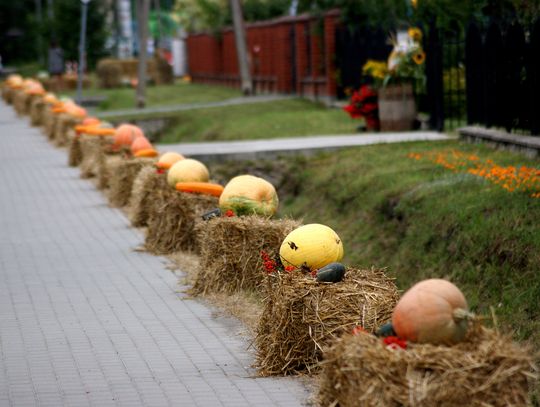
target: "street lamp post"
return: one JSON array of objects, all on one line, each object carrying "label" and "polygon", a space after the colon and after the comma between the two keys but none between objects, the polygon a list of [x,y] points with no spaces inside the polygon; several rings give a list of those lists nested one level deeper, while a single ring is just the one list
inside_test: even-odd
[{"label": "street lamp post", "polygon": [[91,0],[81,0],[82,5],[81,26],[80,38],[79,49],[79,62],[78,66],[77,89],[77,103],[80,104],[82,99],[82,84],[84,71],[85,53],[85,48],[87,17],[87,12],[88,4]]}]

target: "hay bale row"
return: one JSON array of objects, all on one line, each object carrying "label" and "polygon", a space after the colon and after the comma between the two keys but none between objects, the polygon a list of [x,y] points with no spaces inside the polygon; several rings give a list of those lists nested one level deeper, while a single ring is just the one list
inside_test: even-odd
[{"label": "hay bale row", "polygon": [[128,204],[130,199],[134,180],[142,168],[147,167],[154,168],[154,163],[157,161],[153,158],[126,158],[114,162],[113,166],[109,166],[109,192],[108,197],[111,205],[117,207],[122,207]]},{"label": "hay bale row", "polygon": [[129,205],[129,216],[132,226],[139,227],[147,226],[150,216],[155,210],[156,197],[164,191],[171,191],[171,195],[174,192],[167,183],[166,175],[162,173],[158,173],[154,167],[148,166],[141,169],[134,181]]},{"label": "hay bale row", "polygon": [[230,293],[242,290],[260,290],[264,279],[261,251],[265,251],[269,255],[274,258],[278,255],[278,250],[283,240],[289,232],[299,226],[300,222],[291,219],[277,220],[268,219],[260,216],[246,216],[244,217],[218,217],[199,224],[196,231],[201,253],[200,266],[193,289],[193,294],[206,294],[212,292],[225,292]]},{"label": "hay bale row", "polygon": [[81,134],[79,137],[79,142],[82,155],[80,166],[81,173],[80,174],[81,178],[91,178],[97,176],[99,171],[103,164],[105,150],[112,141],[110,137]]},{"label": "hay bale row", "polygon": [[398,291],[394,281],[386,276],[383,271],[375,269],[363,270],[348,267],[344,280],[338,283],[319,283],[311,276],[302,274],[298,271],[269,274],[267,282],[268,286],[264,310],[258,326],[255,340],[256,350],[256,365],[262,375],[285,375],[306,372],[312,373],[317,370],[324,351],[337,337],[359,325],[371,332],[390,320],[392,311],[398,300]]},{"label": "hay bale row", "polygon": [[201,216],[205,213],[218,207],[218,198],[211,196],[178,192],[170,187],[166,192],[155,197],[155,210],[149,215],[147,232],[145,242],[145,246],[148,251],[155,254],[169,254],[180,250],[193,251],[198,251],[199,247],[194,230],[197,223],[203,222]]},{"label": "hay bale row", "polygon": [[27,103],[30,96],[22,90],[17,90],[14,95],[13,103],[16,113],[21,116],[26,115],[28,112],[28,107]]},{"label": "hay bale row", "polygon": [[321,405],[346,407],[359,406],[475,406],[530,406],[529,387],[537,378],[531,356],[531,349],[520,345],[492,330],[476,326],[471,331],[465,341],[453,346],[440,346],[408,343],[406,350],[388,347],[382,343],[381,339],[369,334],[345,335],[336,341],[326,353],[320,382],[319,401]]}]

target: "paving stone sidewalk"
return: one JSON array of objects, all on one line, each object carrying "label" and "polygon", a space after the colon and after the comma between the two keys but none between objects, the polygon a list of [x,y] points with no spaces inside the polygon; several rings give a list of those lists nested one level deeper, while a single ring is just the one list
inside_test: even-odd
[{"label": "paving stone sidewalk", "polygon": [[186,298],[177,284],[177,278],[165,268],[165,259],[132,250],[143,242],[141,233],[131,227],[121,212],[108,207],[104,198],[90,182],[79,179],[78,170],[66,166],[66,152],[52,147],[38,130],[29,127],[26,120],[16,118],[11,108],[0,102],[0,375],[0,406],[236,406],[301,406],[309,396],[307,390],[298,380],[287,378],[255,378],[245,339],[239,336],[234,322],[213,315],[212,309],[197,301]]}]

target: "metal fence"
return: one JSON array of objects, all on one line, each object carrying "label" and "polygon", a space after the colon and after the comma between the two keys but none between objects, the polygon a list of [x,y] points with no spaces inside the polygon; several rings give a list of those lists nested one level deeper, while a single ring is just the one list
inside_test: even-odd
[{"label": "metal fence", "polygon": [[467,117],[468,123],[503,128],[510,132],[515,130],[534,135],[540,135],[540,19],[530,27],[525,27],[516,23],[504,27],[497,23],[491,23],[486,28],[477,23],[471,23],[468,28],[466,41]]}]

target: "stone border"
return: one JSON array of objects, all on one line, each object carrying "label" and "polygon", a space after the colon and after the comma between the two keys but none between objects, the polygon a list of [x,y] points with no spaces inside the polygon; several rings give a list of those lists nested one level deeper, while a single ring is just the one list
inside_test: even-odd
[{"label": "stone border", "polygon": [[504,131],[473,126],[468,126],[458,130],[461,138],[466,141],[473,143],[483,142],[490,146],[497,148],[504,149],[520,153],[532,158],[540,157],[540,137],[511,134]]}]

